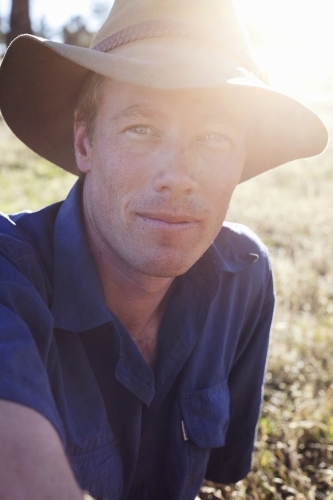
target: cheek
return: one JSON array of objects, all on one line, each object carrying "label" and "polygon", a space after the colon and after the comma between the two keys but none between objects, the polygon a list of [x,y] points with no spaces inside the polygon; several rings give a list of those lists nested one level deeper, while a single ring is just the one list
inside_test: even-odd
[{"label": "cheek", "polygon": [[95,148],[96,154],[94,160],[94,168],[99,170],[100,176],[107,185],[111,185],[115,189],[122,191],[127,191],[132,189],[146,181],[149,176],[151,161],[149,155],[142,155],[142,153],[131,148],[118,137],[108,137],[102,135]]},{"label": "cheek", "polygon": [[205,190],[206,196],[209,195],[213,204],[215,204],[218,199],[222,205],[228,205],[232,194],[238,183],[241,177],[245,161],[245,155],[239,153],[239,155],[227,158],[219,159],[212,161],[209,165],[205,165],[205,170],[202,169],[201,179],[201,183]]},{"label": "cheek", "polygon": [[217,162],[215,166],[210,170],[210,174],[205,181],[205,196],[211,208],[211,229],[213,233],[219,231],[228,210],[231,197],[240,179],[242,173],[244,162],[244,155],[230,159],[230,161]]},{"label": "cheek", "polygon": [[119,141],[106,141],[100,140],[94,145],[96,146],[92,171],[90,172],[94,199],[96,204],[101,207],[101,211],[110,219],[114,221],[119,220],[123,221],[127,220],[128,214],[136,203],[145,196],[149,182],[149,166],[151,163],[146,157],[144,162],[141,156],[125,147]]}]

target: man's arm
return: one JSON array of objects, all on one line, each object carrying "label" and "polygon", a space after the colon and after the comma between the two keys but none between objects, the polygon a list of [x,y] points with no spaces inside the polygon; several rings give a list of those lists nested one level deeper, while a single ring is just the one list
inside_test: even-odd
[{"label": "man's arm", "polygon": [[61,438],[61,423],[52,394],[45,365],[49,348],[51,325],[52,318],[48,308],[42,279],[37,279],[41,274],[39,264],[31,248],[22,238],[13,224],[9,224],[6,219],[1,223],[5,230],[0,239],[0,500],[83,500],[83,494],[76,482],[66,457]]},{"label": "man's arm", "polygon": [[19,404],[3,400],[0,403],[0,500],[83,500],[83,494],[76,482],[68,462],[61,442],[56,431],[48,420],[34,410]]},{"label": "man's arm", "polygon": [[243,478],[250,470],[257,423],[259,416],[269,340],[269,336],[275,303],[273,281],[270,266],[266,265],[264,260],[263,267],[258,269],[263,276],[263,286],[258,288],[256,293],[251,295],[251,304],[245,317],[238,348],[228,380],[229,389],[231,398],[230,417],[229,425],[224,446],[212,450],[206,473],[206,479],[219,483],[227,484],[236,482]]}]

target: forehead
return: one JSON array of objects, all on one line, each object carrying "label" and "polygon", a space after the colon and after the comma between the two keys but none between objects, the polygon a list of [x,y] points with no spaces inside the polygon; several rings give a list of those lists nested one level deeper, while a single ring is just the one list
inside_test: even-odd
[{"label": "forehead", "polygon": [[114,116],[120,114],[126,117],[132,117],[141,115],[154,118],[172,115],[188,116],[199,119],[231,121],[235,123],[246,121],[251,113],[251,105],[249,97],[239,89],[220,88],[206,89],[189,89],[167,90],[138,86],[123,82],[107,80],[103,87],[103,93],[100,105],[101,111]]}]

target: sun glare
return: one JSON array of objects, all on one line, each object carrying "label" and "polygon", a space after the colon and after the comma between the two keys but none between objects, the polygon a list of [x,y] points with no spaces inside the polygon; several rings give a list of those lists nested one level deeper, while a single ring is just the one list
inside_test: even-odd
[{"label": "sun glare", "polygon": [[333,6],[333,0],[251,0],[235,0],[236,6],[250,32],[258,62],[261,67],[267,74],[272,84],[286,90],[292,90],[306,88],[313,86],[318,78],[330,81],[332,76],[333,60],[333,52],[331,48],[333,44],[333,32],[332,28]]}]

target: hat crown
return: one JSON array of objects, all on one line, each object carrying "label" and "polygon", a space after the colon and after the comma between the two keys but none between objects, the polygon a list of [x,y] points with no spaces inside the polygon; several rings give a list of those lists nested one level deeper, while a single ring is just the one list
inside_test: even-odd
[{"label": "hat crown", "polygon": [[260,72],[253,61],[232,0],[116,0],[106,21],[95,37],[91,50],[41,39],[30,35],[22,35],[12,42],[5,55],[0,68],[0,106],[2,115],[15,134],[32,149],[52,162],[73,173],[78,173],[75,159],[73,133],[73,115],[82,83],[89,71],[130,84],[163,90],[219,88],[223,91],[232,90],[235,99],[242,95],[248,102],[254,117],[242,180],[245,180],[285,162],[318,154],[326,147],[328,136],[325,126],[315,114],[296,101],[269,89],[261,78]]},{"label": "hat crown", "polygon": [[92,48],[108,37],[120,31],[135,25],[151,21],[158,20],[173,22],[182,22],[189,26],[193,25],[193,33],[197,31],[199,35],[206,34],[208,38],[211,33],[218,34],[232,39],[249,51],[249,46],[242,26],[239,20],[232,0],[116,0],[115,1],[107,19],[95,36],[91,44]]}]

